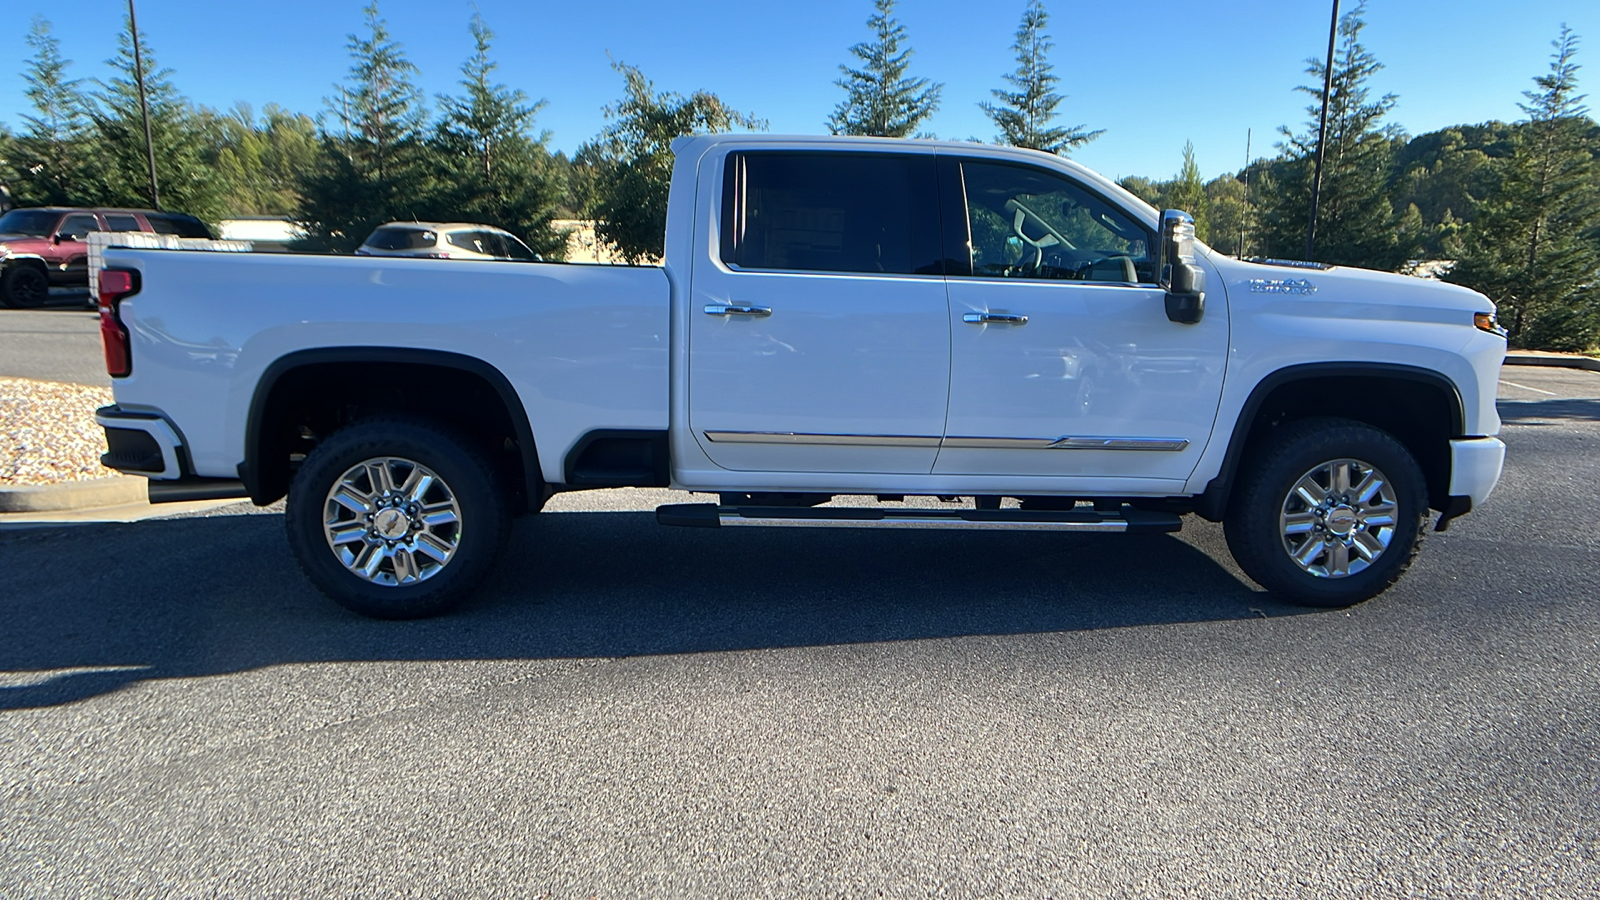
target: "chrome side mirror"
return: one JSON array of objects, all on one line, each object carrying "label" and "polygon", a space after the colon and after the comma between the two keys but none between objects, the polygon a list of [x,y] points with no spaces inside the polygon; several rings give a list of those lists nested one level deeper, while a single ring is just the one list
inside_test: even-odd
[{"label": "chrome side mirror", "polygon": [[1169,209],[1162,213],[1159,262],[1160,284],[1166,291],[1165,306],[1168,319],[1176,323],[1191,324],[1199,322],[1204,312],[1204,270],[1195,264],[1194,245],[1194,220],[1187,212]]}]

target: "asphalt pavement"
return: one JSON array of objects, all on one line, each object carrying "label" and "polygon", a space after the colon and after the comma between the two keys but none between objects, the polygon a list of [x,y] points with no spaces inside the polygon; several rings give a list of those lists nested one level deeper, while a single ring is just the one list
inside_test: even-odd
[{"label": "asphalt pavement", "polygon": [[36,309],[13,309],[0,307],[0,377],[16,377],[109,387],[112,382],[105,369],[97,313],[88,309],[89,296],[86,290],[52,289],[51,299],[46,306]]},{"label": "asphalt pavement", "polygon": [[1594,508],[1600,476],[1600,373],[1508,368],[1502,389],[1509,468],[1489,504],[1427,540],[1413,570],[1387,594],[1347,611],[1309,611],[1274,603],[1236,570],[1216,526],[1190,518],[1181,534],[1139,536],[661,528],[648,511],[666,492],[614,491],[560,496],[547,513],[521,520],[494,580],[457,615],[415,623],[380,623],[348,615],[306,586],[288,553],[278,512],[237,506],[190,518],[0,532],[0,896],[1109,897],[1593,897],[1600,893],[1600,588]]}]

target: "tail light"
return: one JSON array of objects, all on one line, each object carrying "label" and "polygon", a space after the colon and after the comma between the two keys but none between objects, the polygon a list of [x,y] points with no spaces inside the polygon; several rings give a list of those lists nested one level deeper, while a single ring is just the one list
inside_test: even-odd
[{"label": "tail light", "polygon": [[119,305],[122,300],[139,292],[138,273],[131,270],[107,269],[101,271],[98,282],[100,327],[107,372],[113,377],[125,377],[131,373],[131,349],[129,333],[120,318]]}]

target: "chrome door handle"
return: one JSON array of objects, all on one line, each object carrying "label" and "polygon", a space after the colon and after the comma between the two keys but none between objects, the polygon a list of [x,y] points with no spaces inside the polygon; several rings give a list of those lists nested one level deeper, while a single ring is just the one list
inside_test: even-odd
[{"label": "chrome door handle", "polygon": [[978,313],[974,312],[963,314],[963,323],[984,324],[992,323],[1016,325],[1027,324],[1028,316],[1020,314],[994,313],[986,312]]},{"label": "chrome door handle", "polygon": [[721,316],[737,315],[757,317],[771,316],[771,308],[743,305],[711,304],[705,306],[703,312],[708,315]]}]

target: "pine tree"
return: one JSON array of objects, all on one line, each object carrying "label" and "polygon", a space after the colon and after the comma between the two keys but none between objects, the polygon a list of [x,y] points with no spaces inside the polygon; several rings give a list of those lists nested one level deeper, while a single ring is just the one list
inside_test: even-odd
[{"label": "pine tree", "polygon": [[[1387,195],[1393,152],[1392,143],[1400,138],[1399,128],[1381,124],[1398,102],[1392,93],[1370,101],[1369,79],[1383,67],[1360,41],[1366,2],[1361,2],[1339,20],[1339,44],[1334,58],[1314,255],[1318,261],[1391,270],[1413,256],[1420,248],[1402,245],[1395,230],[1395,214]],[[1278,189],[1263,210],[1263,238],[1267,255],[1296,258],[1304,254],[1317,149],[1324,61],[1314,58],[1307,61],[1313,85],[1296,88],[1317,100],[1308,107],[1308,130],[1300,135],[1281,127],[1285,141],[1278,146],[1286,163],[1278,172]]]},{"label": "pine tree", "polygon": [[1065,127],[1049,125],[1057,116],[1057,108],[1065,98],[1054,90],[1060,79],[1054,73],[1047,56],[1054,44],[1044,32],[1048,17],[1041,0],[1031,0],[1023,15],[1013,46],[1017,53],[1018,69],[1004,77],[1016,90],[992,89],[991,94],[1004,105],[983,102],[980,106],[1000,130],[999,143],[1063,155],[1103,134],[1104,130],[1087,131],[1083,125]]},{"label": "pine tree", "polygon": [[1600,177],[1595,161],[1600,140],[1577,91],[1576,36],[1563,25],[1548,74],[1534,78],[1539,90],[1523,93],[1529,102],[1519,106],[1529,118],[1521,127],[1497,198],[1485,204],[1467,231],[1464,257],[1448,278],[1484,293],[1500,305],[1501,317],[1514,346],[1581,351],[1600,342]]},{"label": "pine tree", "polygon": [[347,46],[353,61],[346,85],[339,86],[340,98],[327,100],[336,128],[323,133],[318,163],[300,184],[301,201],[295,217],[307,234],[306,249],[352,250],[378,226],[390,220],[435,218],[436,192],[423,131],[427,115],[421,90],[411,81],[419,71],[405,56],[401,44],[393,40],[374,0],[364,8],[367,35],[349,34]]},{"label": "pine tree", "polygon": [[[148,109],[150,146],[153,150],[161,208],[188,213],[214,223],[225,216],[224,189],[206,162],[213,149],[193,107],[171,80],[172,71],[160,67],[144,33],[138,34]],[[148,151],[130,28],[127,18],[119,39],[119,53],[107,63],[116,74],[100,83],[91,114],[98,139],[94,178],[97,183],[91,203],[120,206],[151,206]]]},{"label": "pine tree", "polygon": [[1245,184],[1233,175],[1222,175],[1205,184],[1206,208],[1208,231],[1204,239],[1207,244],[1221,252],[1236,257],[1242,256],[1247,232],[1249,228],[1249,209],[1245,202],[1246,194]]},{"label": "pine tree", "polygon": [[1188,212],[1194,219],[1196,237],[1203,241],[1209,240],[1209,224],[1205,186],[1195,158],[1192,141],[1186,141],[1183,153],[1183,161],[1179,174],[1165,195],[1170,207]]},{"label": "pine tree", "polygon": [[496,225],[517,234],[536,252],[549,257],[558,256],[566,244],[565,235],[555,231],[550,224],[565,188],[546,148],[547,134],[533,132],[535,115],[546,105],[543,100],[530,104],[525,93],[491,82],[496,65],[488,55],[493,34],[478,14],[470,24],[476,47],[473,57],[462,65],[464,97],[440,96],[441,119],[436,128],[434,143],[443,167],[440,178],[445,198],[462,219]]},{"label": "pine tree", "polygon": [[34,112],[21,116],[27,129],[15,138],[9,156],[14,180],[10,185],[17,201],[35,204],[82,205],[93,201],[87,175],[93,164],[93,124],[89,114],[89,99],[82,89],[82,80],[66,77],[71,61],[62,58],[58,39],[53,36],[49,21],[35,17],[26,40],[34,52],[25,69],[25,92]]},{"label": "pine tree", "polygon": [[301,179],[317,162],[319,147],[315,121],[302,114],[290,113],[275,104],[268,104],[258,119],[249,105],[240,103],[227,116],[201,109],[201,119],[215,135],[216,151],[210,163],[227,188],[226,206],[230,215],[261,215],[284,216],[292,214],[300,202],[298,187]]},{"label": "pine tree", "polygon": [[835,83],[846,90],[848,96],[835,109],[827,124],[833,134],[904,138],[912,134],[917,126],[937,110],[943,85],[932,83],[927,78],[907,78],[906,74],[913,51],[899,49],[907,31],[893,15],[895,0],[875,0],[875,13],[867,20],[874,33],[874,42],[857,43],[849,51],[863,62],[863,69],[840,65],[844,78]]},{"label": "pine tree", "polygon": [[579,160],[595,168],[593,211],[600,219],[596,229],[600,238],[615,246],[630,263],[659,259],[663,252],[668,196],[673,160],[671,141],[680,136],[731,131],[735,127],[763,130],[765,123],[728,107],[714,94],[700,90],[686,98],[674,93],[657,93],[652,83],[635,67],[615,61],[612,67],[625,78],[625,97],[604,111],[610,122],[596,141],[580,150]]}]

